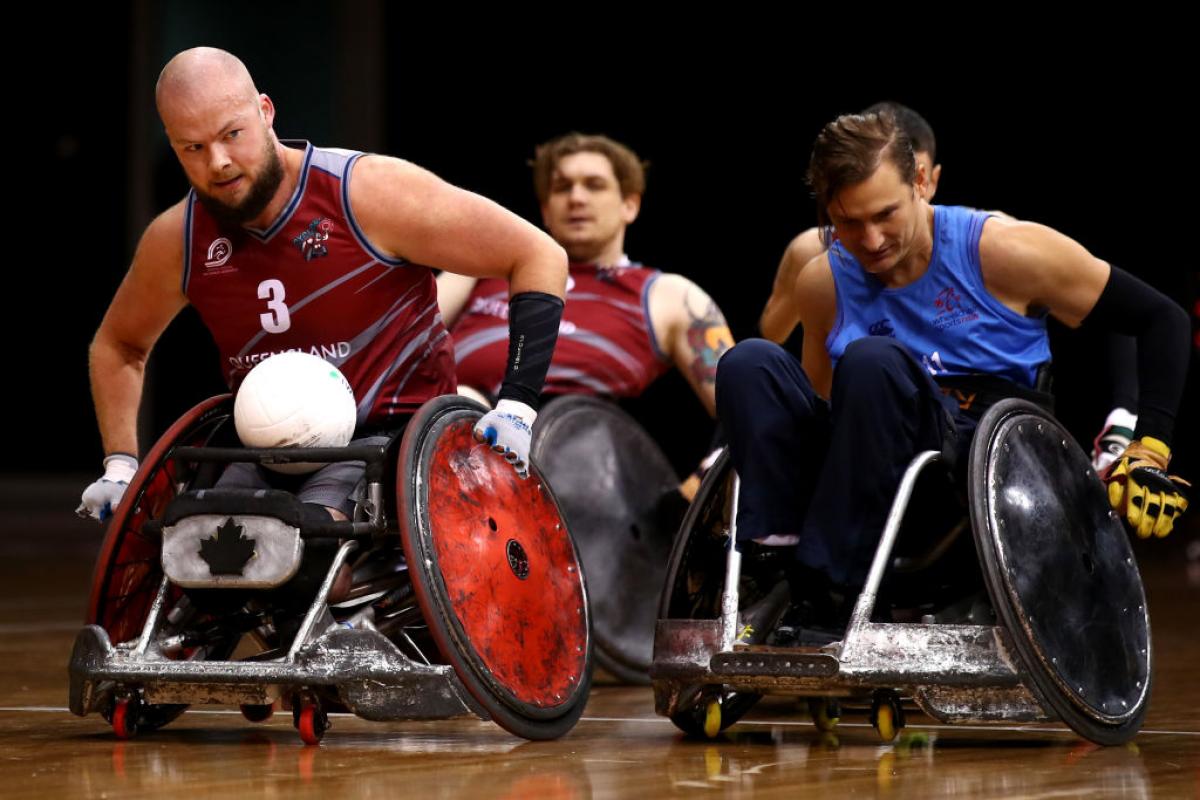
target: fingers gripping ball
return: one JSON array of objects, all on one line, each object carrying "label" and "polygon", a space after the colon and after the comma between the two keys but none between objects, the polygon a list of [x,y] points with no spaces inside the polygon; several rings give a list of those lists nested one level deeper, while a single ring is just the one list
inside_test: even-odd
[{"label": "fingers gripping ball", "polygon": [[1166,470],[1170,460],[1170,449],[1163,441],[1150,437],[1144,437],[1131,444],[1109,470],[1104,479],[1107,484],[1109,500],[1113,508],[1124,517],[1131,530],[1142,538],[1167,536],[1171,531],[1177,518],[1187,509],[1188,501],[1182,490],[1191,484],[1177,476],[1168,475]]},{"label": "fingers gripping ball", "polygon": [[531,444],[531,432],[538,413],[529,406],[515,400],[503,399],[498,402],[497,406],[482,417],[472,429],[475,440],[490,445],[492,450],[510,462],[521,478],[527,478],[529,474],[529,455]]},{"label": "fingers gripping ball", "polygon": [[[259,448],[310,447],[343,447],[351,440],[356,423],[357,410],[353,391],[340,370],[322,358],[304,352],[286,352],[269,357],[251,370],[238,389],[234,406],[235,427],[244,446]],[[276,471],[296,474],[314,471],[320,464],[267,464]]]}]

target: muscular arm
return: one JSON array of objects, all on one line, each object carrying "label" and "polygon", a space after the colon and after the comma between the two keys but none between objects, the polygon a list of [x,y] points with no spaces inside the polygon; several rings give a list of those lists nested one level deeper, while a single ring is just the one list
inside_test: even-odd
[{"label": "muscular arm", "polygon": [[1075,241],[1042,225],[988,220],[980,242],[981,267],[988,290],[1017,313],[1028,313],[1029,309],[1044,308],[1067,325],[1076,327],[1086,320],[1100,328],[1136,336],[1138,356],[1138,437],[1151,436],[1169,444],[1182,393],[1188,363],[1188,326],[1186,316],[1176,304],[1132,276],[1094,257]]},{"label": "muscular arm", "polygon": [[836,291],[827,253],[822,253],[803,268],[797,279],[795,293],[799,318],[805,329],[802,360],[802,366],[817,393],[828,400],[831,391],[833,368],[826,347],[826,340],[836,320]]},{"label": "muscular arm", "polygon": [[648,302],[651,322],[657,339],[666,354],[685,377],[710,416],[715,416],[715,378],[717,360],[735,343],[721,310],[711,298],[693,282],[677,274],[666,274],[658,278],[651,288]]},{"label": "muscular arm", "polygon": [[786,340],[799,322],[799,315],[796,303],[796,282],[802,268],[825,250],[818,228],[811,228],[798,235],[788,245],[777,270],[771,294],[760,318],[759,327],[763,337],[781,344]]},{"label": "muscular arm", "polygon": [[565,251],[542,231],[488,199],[453,186],[411,163],[383,156],[365,156],[355,163],[350,188],[351,204],[367,238],[386,254],[470,277],[502,277],[510,282],[510,293],[539,292],[564,297],[568,263]]},{"label": "muscular arm", "polygon": [[986,288],[1004,305],[1022,316],[1043,308],[1069,327],[1076,328],[1092,309],[1109,277],[1109,265],[1089,253],[1082,245],[1053,229],[1034,223],[992,217],[985,223],[979,245],[980,265]]},{"label": "muscular arm", "polygon": [[478,280],[477,278],[450,272],[442,272],[437,278],[437,297],[439,308],[443,321],[447,328],[451,328],[463,311]]},{"label": "muscular arm", "polygon": [[89,365],[92,394],[105,453],[121,452],[138,455],[136,428],[147,357],[161,333],[187,302],[182,292],[183,236],[183,202],[165,212],[153,221],[142,237],[130,268],[117,291],[90,346]]}]

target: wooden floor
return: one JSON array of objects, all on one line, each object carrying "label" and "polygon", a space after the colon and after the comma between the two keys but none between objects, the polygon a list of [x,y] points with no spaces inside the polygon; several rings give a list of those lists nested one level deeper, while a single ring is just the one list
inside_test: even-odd
[{"label": "wooden floor", "polygon": [[1093,747],[1058,725],[1027,729],[936,725],[924,718],[912,719],[899,742],[883,745],[861,717],[844,721],[836,737],[820,736],[792,701],[766,700],[722,738],[711,742],[685,741],[668,721],[654,716],[650,689],[598,685],[579,725],[561,741],[529,744],[488,723],[471,720],[380,724],[340,715],[320,747],[303,747],[286,714],[255,726],[228,708],[193,710],[162,731],[119,743],[100,717],[75,718],[66,711],[66,663],[79,626],[99,529],[70,519],[70,493],[33,482],[7,482],[2,490],[0,547],[0,797],[243,797],[512,797],[516,798],[805,796],[806,790],[820,790],[822,797],[1200,797],[1200,559],[1188,562],[1186,545],[1200,546],[1200,523],[1165,541],[1137,544],[1150,602],[1156,658],[1154,695],[1143,732],[1128,746],[1108,748]]}]

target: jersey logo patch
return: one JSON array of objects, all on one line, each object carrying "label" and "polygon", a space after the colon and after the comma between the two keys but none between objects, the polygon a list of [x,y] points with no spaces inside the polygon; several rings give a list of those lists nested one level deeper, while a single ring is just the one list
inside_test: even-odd
[{"label": "jersey logo patch", "polygon": [[874,336],[878,336],[895,337],[895,333],[891,322],[889,318],[884,318],[870,324],[868,330],[869,335]]},{"label": "jersey logo patch", "polygon": [[977,320],[979,315],[975,308],[965,303],[953,287],[946,287],[939,292],[934,300],[933,306],[938,310],[932,324],[938,330],[942,330]]},{"label": "jersey logo patch", "polygon": [[291,242],[300,250],[306,262],[316,258],[328,256],[328,249],[326,244],[333,226],[331,221],[326,218],[318,217],[312,221],[304,231],[294,238]]},{"label": "jersey logo patch", "polygon": [[214,270],[224,266],[228,262],[232,255],[233,250],[231,242],[228,238],[222,237],[213,241],[209,246],[207,250],[207,257],[204,265],[206,269]]},{"label": "jersey logo patch", "polygon": [[922,363],[926,370],[933,376],[949,374],[948,369],[943,365],[940,352],[936,351],[931,354],[922,354]]}]

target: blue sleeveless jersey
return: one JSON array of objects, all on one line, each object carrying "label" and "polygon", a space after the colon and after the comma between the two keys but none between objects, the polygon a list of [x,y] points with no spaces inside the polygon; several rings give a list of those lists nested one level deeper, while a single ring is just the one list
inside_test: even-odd
[{"label": "blue sleeveless jersey", "polygon": [[964,207],[934,206],[933,249],[928,270],[912,284],[899,288],[887,288],[864,268],[838,241],[828,250],[837,296],[837,318],[825,344],[835,366],[849,343],[869,335],[892,336],[908,347],[933,376],[986,373],[999,376],[1029,388],[1034,385],[1038,367],[1051,358],[1044,316],[1033,318],[1021,316],[999,302],[984,286],[979,259],[979,240],[988,213]]}]

